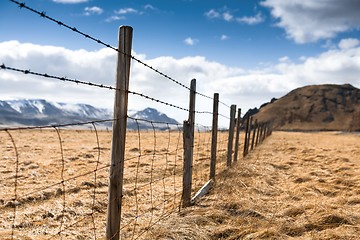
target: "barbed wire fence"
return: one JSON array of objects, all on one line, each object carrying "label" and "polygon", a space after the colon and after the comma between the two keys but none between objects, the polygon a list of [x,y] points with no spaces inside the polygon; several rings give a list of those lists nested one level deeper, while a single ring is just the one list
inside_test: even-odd
[{"label": "barbed wire fence", "polygon": [[[17,68],[1,63],[0,70],[4,70],[33,75],[38,77],[115,91],[115,93],[124,96],[130,94],[189,113],[189,119],[182,124],[166,122],[156,122],[128,116],[126,111],[110,119],[32,127],[0,128],[0,152],[4,153],[2,160],[0,183],[3,190],[0,199],[0,214],[1,223],[0,234],[12,239],[29,235],[54,239],[102,239],[107,227],[107,239],[144,239],[149,229],[180,209],[194,203],[203,193],[204,187],[209,188],[215,181],[216,173],[224,170],[237,160],[237,153],[240,142],[233,144],[234,134],[238,139],[240,126],[240,113],[236,119],[233,111],[228,118],[217,111],[198,110],[182,106],[128,89],[129,84],[125,82],[126,88],[111,86]],[[214,107],[220,104],[229,110],[235,108],[221,101],[215,96],[211,97],[199,92],[138,59],[125,50],[128,46],[115,48],[104,42],[49,16],[44,13],[15,0],[9,1],[40,16],[117,52],[119,59],[123,58],[122,72],[126,72],[130,65],[129,59],[138,63],[193,94],[213,101]],[[109,146],[118,140],[114,138],[115,125],[124,120],[133,130],[124,131],[123,145],[119,150],[123,155],[120,163],[109,162],[108,156],[113,155],[114,148]],[[122,173],[121,186],[117,186],[117,197],[111,198],[112,178],[112,169],[117,169]],[[211,116],[213,120],[213,126],[204,126],[190,120],[192,115]],[[191,170],[190,179],[190,198],[186,199],[184,176],[188,170],[184,167],[189,160]],[[191,151],[191,159],[187,159],[187,147],[185,143],[185,129],[189,122],[192,127],[190,147]],[[116,229],[109,230],[112,219],[109,215],[112,203],[116,205],[121,211],[111,213],[119,216]],[[218,116],[230,121],[229,129],[221,130],[217,127]],[[266,130],[257,131],[257,139],[254,144],[260,143],[266,134]],[[105,124],[114,126],[112,133],[100,129]],[[245,133],[244,146],[248,145],[250,126]],[[84,126],[90,129],[93,137],[89,137],[89,131],[83,130]],[[127,102],[123,102],[121,108],[127,110]],[[122,77],[129,82],[129,74]],[[122,45],[129,40],[123,40]],[[106,221],[106,211],[109,219]]]}]

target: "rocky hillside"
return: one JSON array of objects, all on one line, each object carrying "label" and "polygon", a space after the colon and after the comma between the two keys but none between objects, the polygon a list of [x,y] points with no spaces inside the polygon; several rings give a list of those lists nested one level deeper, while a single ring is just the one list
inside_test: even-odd
[{"label": "rocky hillside", "polygon": [[258,113],[254,115],[254,118],[263,121],[271,121],[275,129],[284,130],[329,130],[352,131],[360,131],[360,90],[349,84],[341,85],[315,85],[307,86],[293,90],[285,96],[262,107]]}]

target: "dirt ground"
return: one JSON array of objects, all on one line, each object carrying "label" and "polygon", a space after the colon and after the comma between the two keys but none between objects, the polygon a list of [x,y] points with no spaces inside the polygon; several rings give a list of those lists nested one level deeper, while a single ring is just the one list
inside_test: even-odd
[{"label": "dirt ground", "polygon": [[[122,225],[122,239],[228,239],[358,239],[360,232],[360,135],[336,132],[307,133],[285,132],[275,132],[245,158],[240,157],[238,163],[228,170],[223,166],[226,146],[226,134],[220,135],[218,173],[215,186],[208,195],[202,198],[193,206],[179,211],[181,192],[182,154],[182,137],[178,131],[160,132],[149,131],[129,134],[127,141],[127,158],[125,162]],[[62,239],[104,239],[106,220],[111,133],[104,131],[79,131],[61,130],[59,135],[54,128],[49,130],[17,131],[10,132],[15,144],[18,156],[10,137],[5,131],[0,133],[0,239]],[[197,188],[208,178],[208,166],[210,138],[208,134],[198,134],[194,149],[194,181]]]}]

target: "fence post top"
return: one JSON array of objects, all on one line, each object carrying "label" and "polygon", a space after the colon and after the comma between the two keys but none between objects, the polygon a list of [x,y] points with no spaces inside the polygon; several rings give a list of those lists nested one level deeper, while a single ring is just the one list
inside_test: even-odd
[{"label": "fence post top", "polygon": [[118,28],[121,29],[123,28],[132,30],[134,29],[130,26],[124,25],[122,25]]}]

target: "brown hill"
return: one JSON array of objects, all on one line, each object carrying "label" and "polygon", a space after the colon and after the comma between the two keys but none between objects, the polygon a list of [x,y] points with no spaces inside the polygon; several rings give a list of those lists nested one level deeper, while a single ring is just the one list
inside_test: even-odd
[{"label": "brown hill", "polygon": [[329,130],[352,131],[360,131],[360,89],[356,88],[349,84],[341,85],[333,85],[327,84],[325,85],[313,85],[295,89],[283,97],[261,108],[259,112],[253,116],[260,121],[271,121],[274,129],[283,130]]}]

